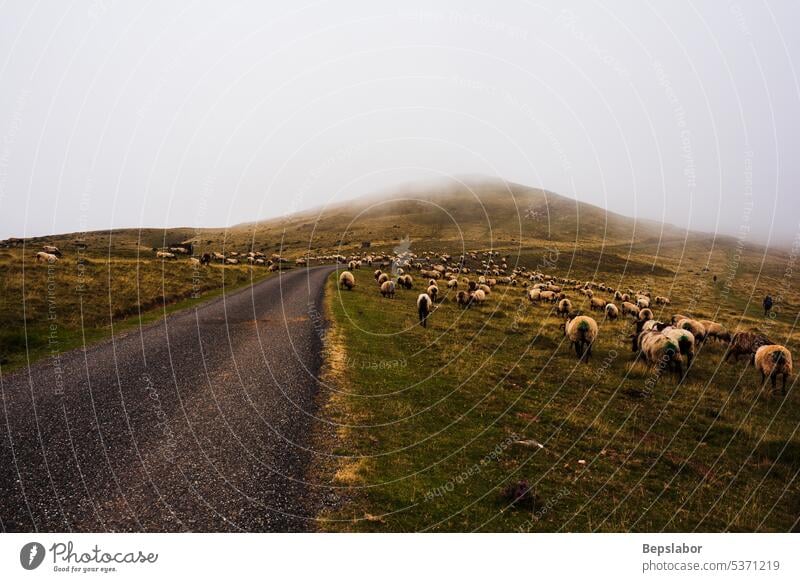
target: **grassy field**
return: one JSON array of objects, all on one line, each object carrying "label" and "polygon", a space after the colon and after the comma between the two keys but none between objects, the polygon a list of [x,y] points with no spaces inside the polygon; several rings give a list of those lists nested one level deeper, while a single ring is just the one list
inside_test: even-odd
[{"label": "grassy field", "polygon": [[3,372],[7,373],[49,355],[55,354],[108,337],[112,329],[116,332],[154,320],[168,312],[187,307],[210,298],[224,290],[232,290],[267,276],[267,269],[241,265],[194,267],[186,258],[164,262],[155,259],[151,251],[138,257],[128,250],[116,249],[111,253],[70,251],[56,264],[35,263],[31,259],[32,251],[26,252],[24,262],[22,249],[0,249],[0,362]]},{"label": "grassy field", "polygon": [[[396,299],[382,299],[370,271],[360,270],[354,291],[339,291],[332,277],[328,294],[333,326],[328,336],[328,380],[334,388],[325,412],[339,425],[333,448],[339,457],[326,479],[344,492],[347,502],[322,516],[321,529],[336,531],[785,531],[796,528],[800,509],[800,409],[795,389],[785,398],[759,389],[757,375],[750,365],[721,363],[725,348],[712,342],[703,346],[686,380],[678,384],[672,376],[659,378],[641,364],[634,364],[628,336],[632,331],[630,320],[602,321],[591,364],[578,363],[549,305],[530,305],[521,287],[496,286],[485,305],[463,311],[448,296],[440,302],[427,330],[417,326],[415,301],[423,286],[398,292]],[[671,296],[673,304],[656,318],[682,312],[719,321],[733,329],[759,326],[798,355],[797,291],[784,285],[778,317],[764,321],[759,305],[765,289],[780,285],[781,264],[771,259],[757,277],[758,253],[742,256],[742,271],[729,282],[724,275],[731,251],[722,248],[712,256],[697,249],[661,257],[655,270],[644,267],[653,256],[645,247],[639,255],[624,258],[608,253],[598,269],[595,255],[581,253],[576,262],[562,252],[550,273],[591,278],[621,287],[649,287],[653,293]],[[550,248],[523,251],[519,261],[533,266]],[[703,265],[717,266],[718,282]],[[567,292],[578,303],[578,293]]]}]

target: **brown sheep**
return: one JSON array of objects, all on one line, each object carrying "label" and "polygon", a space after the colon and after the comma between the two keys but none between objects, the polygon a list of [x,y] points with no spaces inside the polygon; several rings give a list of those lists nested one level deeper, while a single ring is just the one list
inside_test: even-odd
[{"label": "brown sheep", "polygon": [[752,359],[759,348],[766,345],[773,345],[774,343],[768,337],[761,333],[756,331],[743,331],[734,334],[724,360],[727,362],[732,355],[734,360],[738,360],[740,356],[745,355]]}]

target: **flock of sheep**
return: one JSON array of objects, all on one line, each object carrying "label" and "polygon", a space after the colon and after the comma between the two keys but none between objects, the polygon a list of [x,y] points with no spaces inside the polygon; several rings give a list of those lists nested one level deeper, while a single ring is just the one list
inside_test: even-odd
[{"label": "flock of sheep", "polygon": [[[415,280],[409,272],[414,272],[423,280],[422,291],[417,297],[416,307],[420,325],[424,328],[437,303],[453,293],[451,300],[463,308],[484,303],[498,284],[524,287],[530,303],[553,303],[557,314],[565,318],[563,329],[579,360],[588,362],[600,329],[596,319],[573,309],[573,301],[567,297],[566,290],[584,296],[579,299],[608,320],[630,317],[635,327],[629,337],[632,351],[647,364],[656,368],[659,373],[672,371],[680,379],[687,373],[701,344],[711,340],[727,345],[725,360],[748,357],[761,377],[762,384],[769,379],[775,391],[778,378],[782,379],[782,390],[785,395],[787,379],[792,375],[792,355],[785,346],[775,344],[765,334],[754,330],[732,333],[718,322],[676,314],[667,322],[656,321],[651,305],[666,308],[671,304],[670,298],[659,295],[652,297],[648,290],[618,290],[601,283],[585,282],[553,276],[521,267],[510,269],[506,262],[508,257],[500,258],[497,252],[472,252],[455,259],[449,254],[426,252],[420,256],[407,252],[394,255],[351,256],[347,261],[348,270],[341,272],[339,282],[340,289],[354,289],[356,282],[353,272],[365,265],[386,267],[391,265],[391,273],[378,268],[373,274],[381,296],[394,299],[397,289],[413,289]],[[440,293],[442,283],[448,293]]]}]

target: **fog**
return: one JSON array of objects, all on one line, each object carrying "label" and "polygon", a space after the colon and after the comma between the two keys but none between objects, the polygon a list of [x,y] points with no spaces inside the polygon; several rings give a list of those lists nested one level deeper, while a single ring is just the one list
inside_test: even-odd
[{"label": "fog", "polygon": [[0,238],[140,226],[224,226],[275,216],[389,188],[396,184],[465,174],[492,176],[547,189],[627,215],[658,220],[693,229],[730,234],[752,241],[786,244],[798,235],[800,202],[800,93],[795,66],[800,40],[800,9],[792,2],[502,2],[236,2],[5,2],[0,12]]}]

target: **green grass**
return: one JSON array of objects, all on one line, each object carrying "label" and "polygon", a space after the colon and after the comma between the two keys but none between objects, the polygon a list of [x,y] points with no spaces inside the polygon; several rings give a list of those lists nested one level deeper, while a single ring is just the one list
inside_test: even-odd
[{"label": "green grass", "polygon": [[[796,478],[800,463],[800,410],[794,390],[787,399],[758,392],[756,373],[744,364],[719,364],[725,348],[711,344],[704,346],[687,380],[679,385],[669,376],[654,382],[653,371],[633,362],[627,337],[632,328],[630,321],[601,322],[591,364],[579,364],[549,306],[528,304],[522,288],[496,286],[485,305],[464,311],[447,297],[438,306],[426,331],[416,324],[415,301],[423,286],[400,292],[395,300],[381,298],[369,272],[357,271],[357,287],[351,292],[337,290],[333,276],[328,289],[334,332],[329,337],[329,351],[339,353],[332,378],[336,387],[326,413],[341,426],[334,451],[341,456],[329,482],[348,491],[348,502],[322,516],[321,529],[355,531],[788,531],[800,515],[800,484]],[[739,287],[721,306],[711,284],[702,283],[703,293],[690,305],[695,315],[712,317],[736,327],[744,301]],[[673,278],[651,277],[654,294],[673,286],[671,313],[686,309],[698,282],[690,275]],[[771,325],[770,334],[797,353],[798,335],[791,326],[793,315],[785,312]],[[532,499],[511,505],[503,490],[524,481],[532,488]],[[758,323],[757,313],[744,315],[743,327]],[[545,444],[541,450],[514,443],[532,440]],[[567,292],[575,302],[578,292]]]},{"label": "green grass", "polygon": [[184,257],[174,262],[162,262],[146,255],[139,259],[118,252],[110,256],[94,254],[82,257],[71,253],[53,266],[26,262],[24,268],[20,250],[5,250],[0,255],[0,361],[3,373],[8,373],[44,357],[93,343],[109,337],[112,332],[118,333],[153,321],[177,310],[188,308],[221,294],[249,285],[269,275],[264,267],[252,268],[242,265],[230,266],[212,265],[195,269]]}]

